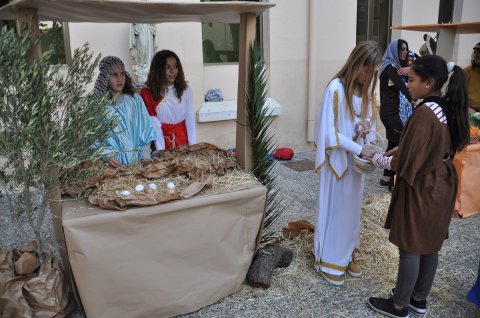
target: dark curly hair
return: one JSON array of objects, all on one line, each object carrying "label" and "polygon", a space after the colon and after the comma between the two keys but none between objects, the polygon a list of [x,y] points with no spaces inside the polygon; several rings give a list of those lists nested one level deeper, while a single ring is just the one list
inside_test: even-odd
[{"label": "dark curly hair", "polygon": [[132,80],[130,76],[125,76],[125,83],[124,87],[122,91],[122,93],[127,94],[133,96],[135,93],[135,88]]},{"label": "dark curly hair", "polygon": [[187,87],[187,82],[186,82],[182,64],[179,58],[173,51],[167,50],[161,50],[156,53],[153,58],[151,63],[146,85],[152,94],[155,99],[158,99],[166,93],[167,89],[168,83],[166,75],[166,64],[167,58],[172,57],[176,58],[178,72],[177,76],[175,80],[174,85],[176,92],[175,94],[180,100]]}]

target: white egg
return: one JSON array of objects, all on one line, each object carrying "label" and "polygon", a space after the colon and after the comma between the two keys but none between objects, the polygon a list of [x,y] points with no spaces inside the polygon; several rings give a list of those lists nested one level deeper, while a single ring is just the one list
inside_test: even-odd
[{"label": "white egg", "polygon": [[175,189],[175,186],[173,182],[168,182],[167,185],[167,189]]},{"label": "white egg", "polygon": [[129,196],[131,194],[130,191],[126,190],[123,190],[122,192],[121,190],[121,194],[124,196]]},{"label": "white egg", "polygon": [[149,186],[148,187],[153,190],[157,190],[157,185],[155,183],[151,183],[147,185]]},{"label": "white egg", "polygon": [[135,186],[135,190],[136,192],[140,192],[144,191],[144,186],[141,184],[139,184]]}]

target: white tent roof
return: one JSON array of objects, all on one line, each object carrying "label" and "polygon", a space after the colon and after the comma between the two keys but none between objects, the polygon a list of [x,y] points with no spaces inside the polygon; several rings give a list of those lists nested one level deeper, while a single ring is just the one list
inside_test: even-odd
[{"label": "white tent roof", "polygon": [[68,22],[101,22],[108,23],[121,22],[128,23],[132,22],[141,23],[184,22],[239,22],[239,15],[245,13],[252,13],[257,15],[276,5],[272,3],[239,1],[225,2],[161,2],[153,0],[29,0],[15,0],[0,9],[0,20],[16,20],[18,13],[27,8],[36,9],[39,20],[50,20]]}]

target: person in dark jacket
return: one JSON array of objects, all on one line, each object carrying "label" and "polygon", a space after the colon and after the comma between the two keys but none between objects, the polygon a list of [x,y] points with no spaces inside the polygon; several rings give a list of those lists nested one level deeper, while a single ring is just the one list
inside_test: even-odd
[{"label": "person in dark jacket", "polygon": [[[406,78],[409,68],[407,67],[409,50],[407,41],[400,39],[398,40],[393,40],[389,45],[383,57],[383,62],[380,68],[380,118],[386,130],[386,137],[388,141],[387,151],[392,149],[398,146],[400,135],[406,122],[412,111],[412,99],[406,86]],[[380,185],[392,187],[394,172],[385,168],[383,177],[380,181]]]}]

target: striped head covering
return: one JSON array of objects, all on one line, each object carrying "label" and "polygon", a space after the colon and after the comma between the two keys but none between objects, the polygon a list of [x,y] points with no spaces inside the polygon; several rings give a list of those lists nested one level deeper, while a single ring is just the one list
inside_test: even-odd
[{"label": "striped head covering", "polygon": [[[99,64],[99,68],[100,72],[95,83],[94,88],[94,94],[100,97],[105,95],[108,91],[109,73],[112,68],[119,65],[124,65],[123,61],[119,58],[115,56],[106,56],[101,60]],[[125,82],[127,86],[129,82],[132,83],[131,78],[128,72],[126,72],[126,77],[130,80]]]}]

